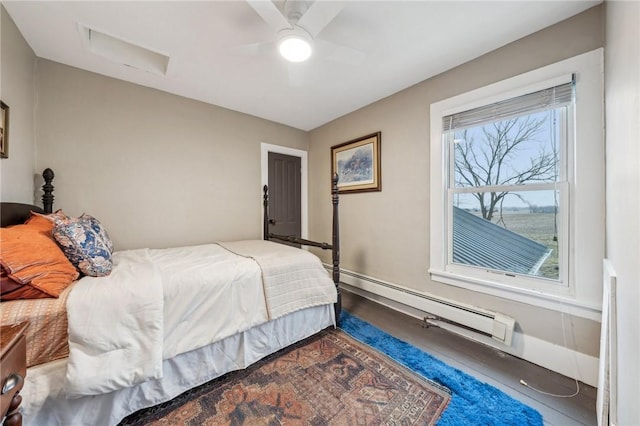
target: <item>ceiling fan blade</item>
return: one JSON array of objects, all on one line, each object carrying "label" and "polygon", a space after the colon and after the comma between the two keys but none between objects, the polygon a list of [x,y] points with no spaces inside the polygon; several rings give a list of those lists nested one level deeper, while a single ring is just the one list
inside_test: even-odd
[{"label": "ceiling fan blade", "polygon": [[230,50],[234,55],[243,56],[256,56],[265,54],[269,53],[275,49],[275,42],[271,41],[267,41],[263,42],[260,42],[241,45],[236,46],[231,48]]},{"label": "ceiling fan blade", "polygon": [[247,2],[269,26],[276,32],[286,28],[291,28],[291,24],[287,20],[282,14],[275,4],[270,0],[247,0]]},{"label": "ceiling fan blade", "polygon": [[324,40],[318,39],[315,43],[319,51],[319,55],[322,59],[345,64],[357,66],[363,64],[366,59],[367,55],[366,53],[358,49]]},{"label": "ceiling fan blade", "polygon": [[314,37],[331,22],[344,7],[345,3],[344,1],[322,0],[315,0],[297,23],[297,25],[303,28]]}]

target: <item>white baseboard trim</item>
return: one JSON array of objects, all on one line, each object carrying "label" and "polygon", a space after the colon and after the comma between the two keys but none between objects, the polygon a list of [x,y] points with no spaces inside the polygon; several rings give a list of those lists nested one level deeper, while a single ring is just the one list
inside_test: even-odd
[{"label": "white baseboard trim", "polygon": [[[510,346],[500,343],[488,336],[461,328],[451,324],[441,323],[441,327],[470,339],[477,341],[561,374],[592,386],[597,386],[598,380],[598,358],[566,348],[535,337],[526,335],[516,330],[513,335],[513,340]],[[423,302],[417,292],[405,291],[403,287],[345,270],[341,270],[341,288],[357,294],[377,303],[421,320],[429,314],[417,308]]]}]

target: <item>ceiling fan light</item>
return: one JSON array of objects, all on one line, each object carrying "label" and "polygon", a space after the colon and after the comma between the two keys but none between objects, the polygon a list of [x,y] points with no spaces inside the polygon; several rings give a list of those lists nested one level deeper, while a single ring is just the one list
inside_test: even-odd
[{"label": "ceiling fan light", "polygon": [[312,52],[311,38],[303,32],[301,31],[290,30],[280,37],[278,44],[278,49],[282,57],[291,62],[302,62],[306,60],[311,56]]}]

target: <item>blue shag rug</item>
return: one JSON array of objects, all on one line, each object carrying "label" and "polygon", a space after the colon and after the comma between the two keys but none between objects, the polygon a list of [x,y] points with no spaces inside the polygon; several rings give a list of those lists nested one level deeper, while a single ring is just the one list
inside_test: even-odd
[{"label": "blue shag rug", "polygon": [[467,374],[450,366],[417,348],[392,336],[343,310],[340,319],[340,328],[353,337],[387,355],[406,367],[448,388],[451,392],[451,401],[436,424],[440,426],[478,425],[495,426],[500,425],[511,426],[530,426],[543,424],[542,416],[534,409],[516,400],[494,387],[482,382]]}]

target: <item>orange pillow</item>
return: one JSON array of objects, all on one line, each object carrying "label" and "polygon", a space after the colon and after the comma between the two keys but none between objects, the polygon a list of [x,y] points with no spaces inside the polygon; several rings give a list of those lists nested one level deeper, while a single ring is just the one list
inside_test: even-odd
[{"label": "orange pillow", "polygon": [[24,224],[0,229],[0,263],[11,280],[26,287],[23,291],[15,290],[2,295],[2,300],[11,300],[15,298],[32,298],[57,297],[72,282],[80,276],[78,272],[52,238],[53,222],[43,217],[34,215]]},{"label": "orange pillow", "polygon": [[15,225],[8,228],[15,228],[21,226],[29,225],[29,227],[33,229],[44,233],[55,242],[52,236],[52,232],[54,224],[53,220],[45,215],[39,214],[32,211],[29,219],[27,219],[23,225]]}]

